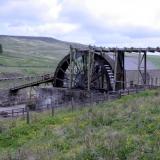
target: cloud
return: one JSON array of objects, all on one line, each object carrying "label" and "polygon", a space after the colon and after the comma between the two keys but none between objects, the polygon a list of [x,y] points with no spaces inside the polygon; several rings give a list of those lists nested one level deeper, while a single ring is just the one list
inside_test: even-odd
[{"label": "cloud", "polygon": [[7,20],[11,22],[19,21],[31,23],[37,23],[56,20],[61,9],[61,5],[56,1],[58,0],[26,0],[28,1],[22,0],[7,0],[5,4],[2,0],[2,5],[0,0],[1,7],[0,12],[0,20],[2,21]]},{"label": "cloud", "polygon": [[40,25],[35,24],[37,25],[17,24],[12,25],[4,24],[1,26],[5,32],[11,35],[17,35],[34,36],[49,36],[53,35],[57,37],[63,37],[63,35],[68,34],[68,33],[73,31],[78,27],[71,24],[65,23],[56,23],[52,24],[50,23],[46,23],[41,25],[39,24]]},{"label": "cloud", "polygon": [[0,34],[30,35],[43,36],[50,36],[64,40],[69,41],[74,41],[89,44],[108,45],[121,46],[128,45],[126,46],[140,45],[144,46],[149,43],[152,45],[159,45],[158,42],[160,39],[160,4],[159,0],[113,0],[53,0],[0,0],[0,23],[1,27]]},{"label": "cloud", "polygon": [[159,13],[160,5],[158,0],[152,0],[154,1],[148,0],[144,1],[144,0],[139,1],[123,0],[118,1],[116,0],[109,1],[107,0],[89,0],[83,1],[63,0],[63,8],[60,14],[64,19],[71,23],[76,23],[80,25],[79,32],[85,32],[92,37],[92,42],[99,44],[112,44],[110,43],[119,44],[130,42],[132,45],[134,41],[137,45],[137,39],[145,39],[148,41],[155,43],[153,38],[157,39],[160,35],[160,17]]}]

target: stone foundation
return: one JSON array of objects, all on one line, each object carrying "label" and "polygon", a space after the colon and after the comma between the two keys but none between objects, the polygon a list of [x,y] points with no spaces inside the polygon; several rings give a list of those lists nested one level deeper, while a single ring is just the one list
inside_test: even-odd
[{"label": "stone foundation", "polygon": [[87,92],[85,92],[81,90],[73,90],[58,88],[41,88],[37,90],[37,107],[50,106],[52,104],[63,104],[69,102],[73,100],[77,102],[80,101],[82,102],[85,101],[88,96]]}]

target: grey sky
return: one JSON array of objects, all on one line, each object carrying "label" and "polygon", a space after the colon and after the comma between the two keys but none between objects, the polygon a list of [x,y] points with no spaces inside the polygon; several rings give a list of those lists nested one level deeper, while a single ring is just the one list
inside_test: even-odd
[{"label": "grey sky", "polygon": [[138,46],[142,47],[147,46],[160,46],[160,2],[157,0],[99,0],[0,0],[0,34],[7,35],[16,35],[39,36],[48,36],[68,41],[80,42],[80,43],[101,45],[110,46]]}]

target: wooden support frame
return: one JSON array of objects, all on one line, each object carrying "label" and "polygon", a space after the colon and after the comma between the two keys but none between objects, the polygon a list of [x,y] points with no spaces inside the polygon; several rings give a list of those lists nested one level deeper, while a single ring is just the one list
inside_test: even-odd
[{"label": "wooden support frame", "polygon": [[74,59],[73,61],[74,55],[74,50],[72,46],[70,46],[70,69],[69,67],[70,71],[70,77],[69,82],[70,80],[69,84],[69,88],[72,89],[73,81],[74,67]]},{"label": "wooden support frame", "polygon": [[116,91],[116,87],[117,77],[117,73],[118,59],[118,53],[119,52],[115,51],[115,59],[114,72],[114,80],[113,91]]},{"label": "wooden support frame", "polygon": [[91,79],[91,52],[89,49],[88,54],[88,63],[87,76],[87,83],[88,81],[87,88],[90,93]]},{"label": "wooden support frame", "polygon": [[[100,83],[101,81],[100,88],[104,89],[105,85],[105,80],[104,73],[101,78],[101,79]],[[105,58],[105,54],[101,49],[100,55],[104,58]]]},{"label": "wooden support frame", "polygon": [[125,75],[126,77],[125,68],[125,52],[124,51],[120,51],[118,58],[119,58],[119,63],[121,70],[119,74],[120,74],[120,80],[121,82],[120,87],[121,89],[125,89],[126,85],[125,87]]},{"label": "wooden support frame", "polygon": [[143,51],[145,52],[139,52],[138,61],[138,85],[140,81],[140,76],[141,76],[143,83],[143,85],[147,85],[147,51]]},{"label": "wooden support frame", "polygon": [[125,56],[125,52],[121,51],[115,51],[115,58],[114,73],[114,82],[113,91],[115,91],[121,89],[125,89],[125,60],[124,62]]},{"label": "wooden support frame", "polygon": [[92,47],[89,46],[89,51],[87,53],[87,88],[88,92],[90,92],[91,86],[91,78],[93,69],[94,59],[94,50],[93,52]]},{"label": "wooden support frame", "polygon": [[[111,76],[110,75],[112,82],[110,86],[111,86],[109,90],[113,90],[124,89],[125,87],[125,74],[124,59],[125,53],[137,53],[144,54],[139,58],[138,67],[138,71],[139,75],[141,75],[143,82],[144,86],[148,84],[147,63],[147,52],[160,52],[160,47],[154,48],[149,47],[147,48],[135,48],[133,47],[129,48],[123,47],[125,48],[109,48],[90,46],[80,47],[76,47],[70,46],[70,50],[69,55],[66,56],[60,63],[57,67],[56,71],[55,72],[53,77],[51,74],[51,77],[47,79],[37,79],[31,83],[27,83],[22,85],[16,86],[11,87],[9,91],[12,93],[14,92],[16,94],[17,91],[26,88],[34,86],[37,86],[41,84],[48,83],[53,83],[54,88],[55,87],[62,87],[61,82],[65,81],[63,75],[62,78],[57,74],[61,74],[61,73],[63,69],[62,67],[61,72],[59,68],[64,64],[63,66],[66,70],[65,66],[67,66],[69,71],[71,72],[66,75],[70,75],[66,78],[68,78],[67,85],[68,88],[73,88],[75,81],[75,75],[74,75],[76,63],[75,64],[74,58],[78,55],[82,53],[84,55],[85,63],[84,67],[86,67],[85,70],[85,89],[90,91],[92,86],[91,77],[92,69],[92,65],[94,61],[92,62],[93,57],[91,56],[94,52],[96,57],[97,54],[105,54],[104,58],[108,53],[115,53],[116,57],[115,60],[111,61],[108,58],[108,62],[112,70],[112,74],[115,74]],[[103,76],[101,80],[100,88],[103,88]],[[114,82],[113,86],[112,87],[113,80]],[[88,74],[87,72],[88,69]]]}]

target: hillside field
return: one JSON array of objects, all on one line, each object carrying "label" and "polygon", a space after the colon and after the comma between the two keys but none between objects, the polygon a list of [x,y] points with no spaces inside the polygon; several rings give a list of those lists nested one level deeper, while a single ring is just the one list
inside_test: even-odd
[{"label": "hillside field", "polygon": [[160,90],[153,90],[149,91],[145,91],[139,94],[122,97],[122,98],[112,102],[107,102],[89,107],[75,108],[73,113],[70,108],[66,109],[58,110],[53,118],[50,112],[33,114],[32,115],[31,125],[27,125],[25,121],[22,118],[13,120],[0,120],[0,159],[3,160],[67,160],[140,160],[149,160],[153,159],[156,160],[160,159]]},{"label": "hillside field", "polygon": [[[84,47],[85,45],[67,42],[61,41],[53,38],[43,37],[36,37],[10,36],[6,36],[0,35],[0,45],[1,43],[3,48],[3,52],[4,53],[0,54],[0,75],[4,76],[3,75],[3,73],[15,73],[21,75],[30,75],[43,74],[47,72],[51,73],[52,72],[53,73],[56,67],[59,62],[64,56],[68,54],[70,45],[81,47]],[[149,55],[148,58],[150,65],[153,66],[155,65],[158,70],[160,67],[160,56],[153,56]],[[133,56],[133,58],[129,58],[128,66],[131,68],[137,69],[137,65],[133,67],[131,67],[131,63],[133,65],[139,61]]]},{"label": "hillside field", "polygon": [[46,72],[53,72],[57,65],[60,60],[67,54],[68,54],[70,44],[67,42],[60,41],[52,38],[42,37],[30,37],[0,36],[0,44],[2,44],[3,48],[3,52],[0,56],[0,72],[3,73],[7,72],[8,73],[18,73],[24,75],[38,74],[42,74]]}]

